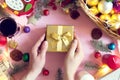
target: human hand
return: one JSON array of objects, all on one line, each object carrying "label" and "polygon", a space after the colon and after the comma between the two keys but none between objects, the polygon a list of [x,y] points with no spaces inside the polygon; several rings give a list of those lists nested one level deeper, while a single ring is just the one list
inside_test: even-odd
[{"label": "human hand", "polygon": [[29,66],[28,69],[28,73],[24,79],[22,80],[34,80],[39,74],[42,70],[45,64],[45,59],[48,46],[48,45],[47,41],[44,41],[45,37],[45,33],[44,36],[43,34],[41,38],[40,38],[32,49],[30,56]]},{"label": "human hand", "polygon": [[82,60],[84,56],[81,48],[80,43],[77,36],[76,36],[72,43],[70,48],[66,56],[65,61],[65,73],[64,77],[65,75],[65,80],[74,80],[74,76]]}]

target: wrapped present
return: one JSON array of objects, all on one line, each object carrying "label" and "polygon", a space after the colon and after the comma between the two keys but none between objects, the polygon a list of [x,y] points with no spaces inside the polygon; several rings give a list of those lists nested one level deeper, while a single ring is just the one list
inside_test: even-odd
[{"label": "wrapped present", "polygon": [[66,52],[69,48],[72,41],[74,37],[74,26],[66,26],[52,25],[48,25],[47,28],[47,34],[46,38],[48,42],[48,51],[51,52]]}]

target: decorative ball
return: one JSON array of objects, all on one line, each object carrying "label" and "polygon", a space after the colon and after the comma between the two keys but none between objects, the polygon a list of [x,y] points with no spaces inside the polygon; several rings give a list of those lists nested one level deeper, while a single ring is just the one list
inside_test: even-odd
[{"label": "decorative ball", "polygon": [[106,14],[102,14],[100,17],[100,19],[106,21],[110,21],[111,19],[110,15]]},{"label": "decorative ball", "polygon": [[108,49],[113,50],[117,47],[116,46],[114,43],[110,43],[108,46]]},{"label": "decorative ball", "polygon": [[43,11],[43,15],[48,16],[49,15],[49,11],[50,10],[46,9],[44,10]]},{"label": "decorative ball", "polygon": [[112,14],[111,19],[111,21],[117,22],[115,21],[120,21],[120,14]]},{"label": "decorative ball", "polygon": [[18,61],[22,60],[23,53],[19,50],[18,49],[14,49],[14,50],[10,52],[10,56],[13,60]]},{"label": "decorative ball", "polygon": [[22,59],[24,62],[29,62],[29,53],[24,53]]},{"label": "decorative ball", "polygon": [[48,76],[49,74],[49,70],[45,69],[44,68],[42,72],[44,76]]},{"label": "decorative ball", "polygon": [[23,30],[25,33],[29,33],[30,31],[30,27],[29,26],[25,26]]},{"label": "decorative ball", "polygon": [[101,0],[98,4],[98,10],[103,14],[107,14],[111,12],[113,8],[113,3],[112,2],[108,2],[105,0]]},{"label": "decorative ball", "polygon": [[89,9],[92,14],[97,15],[99,12],[97,7],[95,6],[94,6]]},{"label": "decorative ball", "polygon": [[94,54],[95,58],[100,58],[101,57],[101,53],[99,52],[95,52]]},{"label": "decorative ball", "polygon": [[114,31],[117,31],[120,27],[120,22],[111,22],[110,25],[111,23],[110,29]]},{"label": "decorative ball", "polygon": [[80,15],[80,13],[76,10],[70,10],[70,15],[72,19],[77,19]]},{"label": "decorative ball", "polygon": [[7,38],[3,36],[0,35],[0,46],[3,46],[7,44]]},{"label": "decorative ball", "polygon": [[12,40],[11,40],[8,42],[8,46],[11,48],[15,49],[18,45],[18,43],[16,41]]},{"label": "decorative ball", "polygon": [[99,0],[86,0],[86,3],[90,6],[96,6],[98,4]]},{"label": "decorative ball", "polygon": [[118,56],[109,54],[105,54],[104,56],[103,54],[102,61],[102,62],[108,65],[111,69],[115,69],[120,68],[120,58]]}]

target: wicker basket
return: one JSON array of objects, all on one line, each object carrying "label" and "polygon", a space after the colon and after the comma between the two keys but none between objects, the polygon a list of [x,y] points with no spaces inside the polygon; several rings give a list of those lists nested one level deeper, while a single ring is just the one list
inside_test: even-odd
[{"label": "wicker basket", "polygon": [[105,32],[110,36],[115,39],[120,39],[120,35],[118,34],[117,33],[117,32],[112,30],[107,26],[111,25],[106,22],[102,20],[98,17],[97,17],[93,14],[90,12],[90,10],[87,5],[85,1],[86,0],[79,0],[80,5],[84,12],[97,24],[99,28]]}]

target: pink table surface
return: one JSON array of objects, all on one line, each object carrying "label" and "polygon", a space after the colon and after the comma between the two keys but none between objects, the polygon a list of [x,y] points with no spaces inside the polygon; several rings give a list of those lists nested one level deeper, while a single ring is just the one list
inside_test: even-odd
[{"label": "pink table surface", "polygon": [[[83,61],[80,66],[78,70],[78,72],[82,70],[84,70],[83,65],[84,65],[86,61],[91,61],[96,62],[98,61],[94,58],[93,54],[95,50],[91,45],[90,40],[92,40],[91,36],[91,32],[93,28],[97,27],[95,23],[94,23],[86,16],[84,12],[80,9],[80,12],[81,16],[77,19],[75,20],[71,19],[69,15],[67,15],[59,9],[56,11],[50,10],[50,15],[48,16],[42,16],[42,18],[40,18],[36,24],[36,25],[29,24],[30,28],[31,28],[31,32],[29,33],[22,33],[18,36],[15,37],[15,39],[19,44],[18,49],[22,51],[23,52],[30,52],[31,49],[36,42],[39,38],[46,30],[46,25],[50,24],[57,25],[74,25],[75,27],[75,32],[78,36],[80,41],[81,41],[83,51],[85,56]],[[66,53],[50,53],[48,52],[46,57],[46,61],[45,68],[47,68],[50,72],[51,73],[47,76],[43,76],[41,73],[38,77],[37,80],[55,80],[56,75],[58,68],[63,68],[64,59],[66,55]],[[116,42],[116,40],[113,40],[111,37],[107,36],[103,31],[103,35],[101,39],[99,39],[103,41],[103,42],[107,44],[113,42],[113,41]],[[20,80],[20,77],[24,75],[25,73],[25,71],[21,72],[14,77],[15,79],[16,80]],[[118,51],[118,49],[117,49],[113,51],[113,53],[117,53]],[[18,61],[17,63],[19,63]],[[38,64],[40,64],[39,62]]]}]

